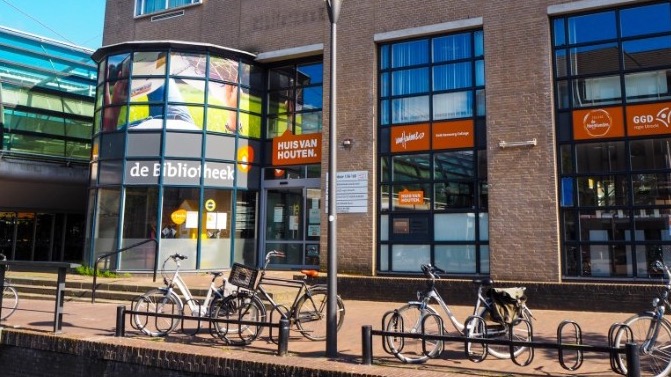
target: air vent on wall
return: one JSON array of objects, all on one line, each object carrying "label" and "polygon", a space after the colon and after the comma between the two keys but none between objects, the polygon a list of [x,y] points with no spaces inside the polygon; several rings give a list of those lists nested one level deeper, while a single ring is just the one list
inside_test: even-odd
[{"label": "air vent on wall", "polygon": [[160,21],[177,17],[183,16],[184,14],[184,10],[180,10],[182,11],[177,11],[163,14],[154,16],[151,17],[151,22]]}]

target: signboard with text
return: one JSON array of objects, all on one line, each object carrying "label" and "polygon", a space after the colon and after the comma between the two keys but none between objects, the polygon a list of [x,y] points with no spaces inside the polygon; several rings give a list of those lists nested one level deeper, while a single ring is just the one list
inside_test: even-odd
[{"label": "signboard with text", "polygon": [[276,166],[315,164],[321,163],[322,134],[318,133],[301,135],[295,135],[287,130],[280,136],[273,139],[272,144],[272,163]]}]

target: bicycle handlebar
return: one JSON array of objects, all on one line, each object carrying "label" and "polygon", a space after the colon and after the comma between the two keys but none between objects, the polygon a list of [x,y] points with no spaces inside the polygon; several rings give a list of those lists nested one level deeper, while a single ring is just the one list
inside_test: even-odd
[{"label": "bicycle handlebar", "polygon": [[437,267],[430,264],[422,264],[421,267],[422,272],[428,277],[426,278],[435,279],[440,279],[440,275],[438,274],[445,273],[445,271]]},{"label": "bicycle handlebar", "polygon": [[667,283],[666,284],[667,291],[671,289],[671,271],[668,266],[658,259],[655,263],[655,267],[658,269],[662,270],[666,276]]},{"label": "bicycle handlebar", "polygon": [[177,259],[182,260],[188,259],[188,257],[184,255],[178,254],[180,253],[176,253],[174,254],[169,256],[169,258],[171,258],[176,261]]}]

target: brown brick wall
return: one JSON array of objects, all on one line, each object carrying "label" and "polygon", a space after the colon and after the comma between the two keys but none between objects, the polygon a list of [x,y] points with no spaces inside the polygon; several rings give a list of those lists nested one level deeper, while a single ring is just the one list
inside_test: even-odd
[{"label": "brown brick wall", "polygon": [[[365,170],[369,172],[369,209],[367,214],[338,214],[338,264],[341,272],[369,275],[375,272],[376,218],[376,141],[377,95],[375,34],[478,17],[482,17],[485,42],[489,201],[489,223],[491,276],[495,279],[555,283],[561,281],[558,210],[556,184],[550,32],[547,11],[549,5],[568,2],[555,0],[521,2],[460,0],[454,1],[432,0],[416,1],[412,0],[344,2],[338,28],[338,141],[350,137],[355,141],[351,150],[338,150],[338,171]],[[204,0],[203,5],[186,8],[184,16],[153,23],[147,17],[132,19],[134,0],[107,1],[104,43],[110,44],[133,40],[169,39],[204,42],[254,52],[265,52],[320,43],[324,44],[325,79],[324,116],[324,181],[328,163],[329,23],[323,2],[311,0]],[[527,141],[537,139],[536,147],[505,149],[498,148],[499,142]],[[327,235],[327,220],[323,216],[322,234]],[[325,255],[327,237],[322,237],[322,246]]]}]

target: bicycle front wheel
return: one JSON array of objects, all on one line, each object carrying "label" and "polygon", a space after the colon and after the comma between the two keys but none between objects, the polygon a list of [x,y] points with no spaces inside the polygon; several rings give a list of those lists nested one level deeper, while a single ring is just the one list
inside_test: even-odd
[{"label": "bicycle front wheel", "polygon": [[[420,304],[412,303],[407,304],[396,310],[396,313],[389,316],[389,321],[383,325],[385,331],[390,332],[433,335],[443,335],[441,322],[436,311],[428,305],[425,309],[421,308]],[[426,340],[424,348],[422,344],[422,339],[416,338],[404,337],[401,335],[385,335],[382,339],[389,351],[399,359],[405,363],[415,364],[424,362],[431,358],[437,357],[442,351],[443,347],[443,341],[437,340]]]},{"label": "bicycle front wheel", "polygon": [[[318,341],[326,339],[327,325],[327,305],[328,297],[326,288],[318,287],[310,290],[302,296],[296,306],[295,318],[298,329],[304,337],[311,340]],[[337,331],[341,328],[344,320],[345,312],[344,304],[341,298],[337,296],[336,320],[337,326]]]},{"label": "bicycle front wheel", "polygon": [[180,300],[173,294],[161,289],[155,289],[149,291],[137,298],[133,307],[133,311],[140,313],[133,314],[132,319],[136,328],[145,334],[153,337],[164,336],[173,331],[180,323],[180,319],[176,318],[159,317],[151,314],[162,314],[183,315],[183,306]]},{"label": "bicycle front wheel", "polygon": [[0,320],[4,320],[11,316],[14,312],[18,306],[19,299],[17,291],[14,287],[5,285],[3,290],[2,313]]},{"label": "bicycle front wheel", "polygon": [[[530,319],[526,311],[522,311],[522,320],[512,324],[503,324],[491,320],[492,316],[490,310],[486,308],[481,312],[480,317],[483,318],[486,328],[486,338],[507,341],[511,339],[514,341],[531,342],[532,338],[532,333],[528,322]],[[502,359],[510,359],[511,355],[509,345],[488,344],[487,349],[488,353],[497,358]],[[483,338],[483,334],[479,334],[481,327],[477,326],[473,326],[467,330],[467,336],[471,338]],[[518,346],[514,348],[513,353],[516,357],[523,353],[528,347]]]},{"label": "bicycle front wheel", "polygon": [[[223,299],[214,311],[213,318],[235,321],[264,322],[266,317],[266,311],[265,307],[258,297],[250,295],[246,293],[238,293],[227,296]],[[258,324],[241,323],[231,322],[214,322],[214,328],[219,337],[232,345],[249,345],[260,336],[262,330],[262,326]]]},{"label": "bicycle front wheel", "polygon": [[[667,376],[671,371],[671,325],[667,320],[663,318],[658,322],[651,313],[641,313],[626,320],[625,323],[632,331],[633,339],[628,339],[627,330],[621,329],[617,332],[615,340],[615,347],[624,347],[627,342],[634,342],[640,346],[639,358],[640,362],[640,376]],[[626,355],[618,354],[618,363],[625,374],[627,373]],[[660,327],[655,342],[651,342],[651,338],[654,328],[658,323]]]}]

